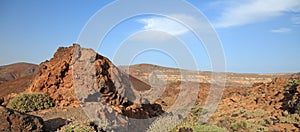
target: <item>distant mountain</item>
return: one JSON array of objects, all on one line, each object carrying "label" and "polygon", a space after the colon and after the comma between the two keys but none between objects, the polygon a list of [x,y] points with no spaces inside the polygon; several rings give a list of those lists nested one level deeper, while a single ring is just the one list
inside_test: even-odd
[{"label": "distant mountain", "polygon": [[17,79],[25,76],[32,75],[38,70],[38,65],[27,63],[17,63],[8,65],[2,66],[0,66],[0,84],[4,82]]},{"label": "distant mountain", "polygon": [[[138,65],[123,66],[119,66],[119,69],[147,83],[151,82],[150,78],[154,71],[156,76],[159,80],[163,80],[168,82],[185,81],[203,83],[210,83],[215,82],[226,83],[227,86],[240,87],[250,87],[255,83],[256,83],[263,82],[261,83],[271,82],[273,79],[282,77],[285,78],[293,76],[299,76],[299,73],[291,74],[290,73],[284,74],[253,74],[231,73],[230,72],[224,73],[217,72],[201,71],[195,71],[175,68],[171,68],[160,66],[149,64],[136,64]],[[225,81],[225,77],[218,78],[218,76],[221,76],[226,75],[226,79]],[[213,74],[217,78],[211,78]]]}]

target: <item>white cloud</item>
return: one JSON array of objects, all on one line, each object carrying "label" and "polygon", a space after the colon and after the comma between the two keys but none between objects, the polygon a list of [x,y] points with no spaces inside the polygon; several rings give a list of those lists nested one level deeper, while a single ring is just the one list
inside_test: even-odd
[{"label": "white cloud", "polygon": [[144,24],[146,25],[142,28],[145,30],[155,30],[160,31],[173,35],[181,35],[186,33],[189,32],[189,29],[180,23],[174,20],[170,19],[166,17],[150,17],[148,18],[140,19],[139,22]]},{"label": "white cloud", "polygon": [[269,19],[274,17],[279,16],[287,12],[299,12],[300,10],[300,1],[298,0],[249,0],[248,2],[240,3],[236,3],[229,7],[224,9],[224,12],[223,12],[215,25],[216,27],[220,28],[224,28],[228,27],[239,26],[254,23],[260,21],[268,20]]},{"label": "white cloud", "polygon": [[275,29],[271,30],[271,32],[276,33],[286,33],[291,31],[291,29],[287,28],[278,28],[280,29]]},{"label": "white cloud", "polygon": [[171,36],[173,35],[165,32],[154,30],[143,30],[138,32],[137,32],[131,36],[131,40],[132,39],[136,41],[140,41],[141,43],[144,42],[148,42],[161,41],[166,42],[176,36]]}]

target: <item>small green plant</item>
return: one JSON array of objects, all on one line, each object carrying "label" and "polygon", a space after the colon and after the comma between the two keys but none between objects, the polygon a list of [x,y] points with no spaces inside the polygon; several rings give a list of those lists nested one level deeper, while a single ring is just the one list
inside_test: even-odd
[{"label": "small green plant", "polygon": [[240,121],[236,122],[231,124],[230,129],[233,131],[268,131],[268,127],[267,129],[266,124],[272,124],[270,123],[271,117],[265,117],[267,118],[257,119],[252,119]]},{"label": "small green plant", "polygon": [[47,109],[54,106],[55,104],[51,98],[46,94],[36,93],[32,94],[22,94],[18,96],[11,99],[7,106],[8,108],[21,112],[29,112],[37,110]]},{"label": "small green plant", "polygon": [[204,109],[197,107],[195,107],[191,109],[191,113],[193,116],[197,116],[198,117],[201,113],[203,110]]},{"label": "small green plant", "polygon": [[218,121],[216,125],[219,127],[223,128],[230,129],[231,125],[232,124],[237,121],[236,120],[236,119],[232,117],[226,117],[223,119]]},{"label": "small green plant", "polygon": [[246,122],[248,127],[250,131],[268,131],[268,128],[264,126],[267,124],[268,124],[269,120],[269,117],[265,118],[259,119],[252,119],[244,121]]},{"label": "small green plant", "polygon": [[201,125],[197,123],[182,123],[176,127],[177,128],[170,131],[173,132],[178,132],[180,129],[185,128],[190,128],[194,131],[197,132],[222,132],[225,130],[222,128],[214,125],[204,124]]},{"label": "small green plant", "polygon": [[264,116],[264,115],[268,114],[268,112],[261,109],[256,109],[258,110],[250,111],[246,111],[244,117],[248,118],[252,118]]},{"label": "small green plant", "polygon": [[247,130],[249,127],[250,126],[246,123],[248,122],[242,121],[234,123],[233,123],[230,128],[234,131],[243,130]]},{"label": "small green plant", "polygon": [[289,80],[285,86],[286,87],[290,87],[294,88],[298,86],[299,84],[300,86],[300,80],[294,79],[290,80]]},{"label": "small green plant", "polygon": [[222,132],[225,130],[221,128],[213,125],[197,125],[194,127],[194,131],[199,132]]},{"label": "small green plant", "polygon": [[83,123],[85,124],[81,124],[78,123],[74,124],[70,126],[69,126],[66,128],[65,128],[64,132],[94,132],[95,131],[92,127],[87,124]]},{"label": "small green plant", "polygon": [[297,124],[299,124],[300,122],[300,116],[297,114],[291,114],[285,117],[283,117],[279,119],[280,121],[280,123]]}]

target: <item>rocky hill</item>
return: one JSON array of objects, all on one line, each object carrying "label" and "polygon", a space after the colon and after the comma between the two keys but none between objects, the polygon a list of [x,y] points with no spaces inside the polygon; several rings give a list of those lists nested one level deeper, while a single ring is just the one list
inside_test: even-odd
[{"label": "rocky hill", "polygon": [[14,64],[7,65],[3,66],[0,66],[0,84],[7,81],[13,80],[26,76],[34,74],[38,69],[38,66],[34,64],[24,63],[16,63]]}]

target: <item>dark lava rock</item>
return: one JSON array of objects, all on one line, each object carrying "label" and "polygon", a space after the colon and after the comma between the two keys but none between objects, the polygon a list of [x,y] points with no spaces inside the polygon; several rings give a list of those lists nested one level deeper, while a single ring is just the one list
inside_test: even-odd
[{"label": "dark lava rock", "polygon": [[44,122],[43,122],[42,118],[26,114],[24,114],[8,109],[4,107],[0,106],[0,132],[38,132],[42,132],[43,130],[43,126]]}]

